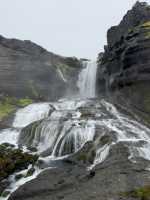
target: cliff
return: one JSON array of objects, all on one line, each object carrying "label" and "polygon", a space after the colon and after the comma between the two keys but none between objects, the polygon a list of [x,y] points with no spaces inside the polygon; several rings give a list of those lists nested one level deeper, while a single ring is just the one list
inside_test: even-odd
[{"label": "cliff", "polygon": [[109,100],[114,103],[118,103],[132,110],[145,119],[149,121],[150,119],[150,55],[150,6],[146,3],[135,2],[136,3],[131,10],[127,12],[123,19],[118,26],[112,27],[108,30],[107,35],[108,45],[104,47],[106,52],[99,54],[99,59],[100,63],[99,66],[99,70],[103,72],[103,76],[101,76],[107,80],[107,95]]},{"label": "cliff", "polygon": [[77,58],[73,57],[65,57],[54,54],[35,44],[27,40],[23,41],[15,39],[7,39],[1,36],[0,37],[0,109],[1,111],[0,116],[0,120],[7,115],[18,108],[23,107],[33,102],[42,101],[51,101],[56,98],[60,98],[69,94],[67,93],[76,93],[78,90],[76,83],[77,81],[80,68],[80,62]]},{"label": "cliff", "polygon": [[[80,67],[80,62],[77,58],[73,57],[64,57],[54,54],[35,44],[27,40],[23,41],[15,39],[7,39],[1,36],[0,37],[0,91],[12,97],[23,98],[27,96],[31,99],[35,100],[35,101],[49,98],[49,99],[61,97],[65,95],[69,88],[73,88],[76,89],[76,85],[72,81],[76,81],[77,77]],[[61,72],[66,82],[63,79],[60,73]]]}]

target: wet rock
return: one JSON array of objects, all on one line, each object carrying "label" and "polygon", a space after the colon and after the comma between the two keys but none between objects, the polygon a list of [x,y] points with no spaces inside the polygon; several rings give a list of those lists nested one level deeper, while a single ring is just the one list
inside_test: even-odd
[{"label": "wet rock", "polygon": [[[136,2],[136,3],[131,10],[127,12],[123,19],[118,26],[112,27],[108,30],[107,35],[108,44],[105,48],[105,53],[100,55],[101,64],[100,62],[101,78],[107,79],[107,96],[109,100],[113,103],[121,104],[131,110],[144,119],[148,121],[150,120],[150,106],[149,102],[150,94],[150,56],[150,50],[149,45],[150,39],[149,35],[150,29],[150,7],[147,3]],[[100,83],[98,87],[101,87]]]},{"label": "wet rock", "polygon": [[7,197],[10,193],[10,191],[4,191],[2,195],[2,197]]},{"label": "wet rock", "polygon": [[19,174],[15,176],[15,179],[18,180],[22,178],[22,174]]},{"label": "wet rock", "polygon": [[[65,57],[54,54],[50,52],[36,44],[30,41],[28,42],[15,39],[7,39],[0,35],[0,52],[1,56],[0,69],[0,90],[7,94],[11,97],[24,98],[28,97],[36,101],[42,101],[54,98],[59,98],[63,96],[70,90],[74,92],[78,90],[76,83],[80,69],[80,62],[77,58],[73,57]],[[67,81],[67,85],[58,72],[58,66],[63,75]],[[15,89],[12,89],[12,84],[13,84]],[[46,95],[49,94],[49,97]]]},{"label": "wet rock", "polygon": [[35,168],[31,167],[33,168],[30,168],[27,172],[27,173],[26,177],[32,176],[34,174],[35,170]]},{"label": "wet rock", "polygon": [[7,148],[8,145],[2,146],[4,145],[0,145],[0,177],[0,181],[4,180],[6,178],[11,174],[14,172],[17,172],[27,168],[30,164],[34,165],[38,159],[38,156],[36,155],[32,155],[26,152],[24,154],[21,149],[9,149],[9,152]]}]

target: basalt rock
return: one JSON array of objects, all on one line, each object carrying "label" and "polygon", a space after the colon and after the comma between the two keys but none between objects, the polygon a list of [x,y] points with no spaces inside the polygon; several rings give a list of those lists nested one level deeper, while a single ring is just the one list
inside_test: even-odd
[{"label": "basalt rock", "polygon": [[[65,57],[60,56],[52,53],[39,46],[32,42],[27,40],[23,41],[15,39],[7,39],[1,36],[0,37],[0,91],[12,97],[22,98],[26,98],[27,96],[35,101],[42,100],[55,98],[59,98],[65,95],[69,89],[73,90],[77,90],[75,82],[77,78],[79,72],[80,66],[80,62],[77,58]],[[62,76],[67,80],[65,81]]]},{"label": "basalt rock", "polygon": [[91,170],[85,170],[85,168],[77,165],[65,165],[60,168],[46,170],[42,173],[35,179],[28,182],[23,185],[12,194],[9,198],[9,200],[13,200],[17,199],[24,200],[35,200],[46,199],[44,200],[54,199],[77,200],[75,199],[88,200],[121,200],[148,199],[150,196],[150,192],[149,179],[150,171],[144,170],[144,166],[138,163],[133,163],[128,159],[129,153],[127,147],[120,143],[111,149],[108,156],[105,161],[101,163]]},{"label": "basalt rock", "polygon": [[110,101],[114,103],[118,103],[132,110],[145,119],[149,121],[150,119],[150,8],[149,4],[137,2],[133,7],[132,10],[128,11],[119,25],[115,27],[110,28],[107,33],[108,44],[105,48],[105,54],[99,54],[99,59],[100,63],[98,68],[103,72],[102,77],[107,80],[107,95]]}]

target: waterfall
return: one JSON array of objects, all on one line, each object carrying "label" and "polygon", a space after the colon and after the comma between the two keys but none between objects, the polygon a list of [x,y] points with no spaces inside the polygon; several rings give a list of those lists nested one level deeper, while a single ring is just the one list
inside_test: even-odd
[{"label": "waterfall", "polygon": [[78,82],[77,84],[80,90],[81,97],[82,96],[86,98],[95,98],[96,96],[96,88],[95,90],[96,78],[97,66],[98,66],[96,61],[84,61],[82,62],[83,68],[81,72],[80,71]]},{"label": "waterfall", "polygon": [[[15,116],[14,122],[13,123],[13,127],[24,127],[33,122],[44,118],[47,117],[50,109],[50,107],[49,103],[34,103],[36,104],[31,104],[24,108],[18,110]],[[52,108],[51,109],[52,111]]]},{"label": "waterfall", "polygon": [[[89,169],[93,168],[97,164],[105,161],[112,147],[120,143],[128,148],[130,154],[128,158],[131,162],[143,162],[142,159],[150,161],[150,129],[139,122],[137,118],[133,120],[133,119],[121,113],[111,104],[103,100],[95,99],[76,99],[72,100],[62,99],[56,102],[38,103],[32,104],[24,108],[18,110],[15,116],[13,126],[12,128],[6,129],[0,131],[0,144],[7,142],[16,146],[22,146],[24,152],[28,149],[36,148],[37,152],[36,153],[50,160],[63,156],[67,156],[75,153],[79,151],[83,152],[88,146],[88,150],[86,149],[86,154],[87,160],[91,160],[90,153],[94,152],[93,163],[89,163]],[[9,190],[14,191],[14,187],[17,187],[12,184],[9,188]],[[41,171],[36,171],[35,174],[37,174]],[[150,164],[146,166],[150,169]]]}]

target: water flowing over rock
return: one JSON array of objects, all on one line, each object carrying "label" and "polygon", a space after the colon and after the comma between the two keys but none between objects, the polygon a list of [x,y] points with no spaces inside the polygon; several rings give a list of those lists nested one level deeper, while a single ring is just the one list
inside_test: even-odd
[{"label": "water flowing over rock", "polygon": [[[32,42],[27,40],[23,41],[15,39],[7,39],[1,36],[0,37],[0,91],[0,95],[2,91],[4,93],[11,97],[22,98],[26,98],[27,96],[31,99],[35,101],[43,101],[48,99],[59,98],[63,97],[69,91],[74,91],[74,92],[78,90],[76,83],[80,69],[80,62],[77,58],[73,57],[65,57],[57,55],[47,51],[47,50]],[[62,77],[63,76],[67,81],[67,85]]]},{"label": "water flowing over rock", "polygon": [[[150,129],[141,123],[139,118],[134,116],[129,112],[130,117],[120,112],[111,104],[103,100],[80,99],[72,100],[63,99],[57,102],[54,102],[37,104],[31,104],[28,114],[25,112],[29,107],[19,110],[20,118],[25,118],[21,113],[26,113],[29,116],[33,114],[32,118],[29,118],[32,123],[21,129],[19,136],[18,135],[15,142],[22,146],[25,145],[27,149],[37,149],[37,153],[41,155],[50,166],[52,161],[58,158],[63,159],[59,156],[68,156],[64,159],[64,163],[68,162],[69,168],[66,165],[65,168],[57,169],[56,168],[57,178],[52,181],[50,177],[53,170],[46,170],[42,176],[32,181],[32,186],[28,182],[11,195],[9,199],[14,199],[18,197],[21,199],[26,199],[26,196],[30,196],[30,191],[34,192],[34,198],[38,198],[36,191],[38,191],[39,179],[42,185],[39,199],[45,196],[44,191],[45,184],[49,184],[49,188],[51,188],[52,184],[64,184],[70,190],[70,183],[74,185],[74,181],[76,182],[86,180],[84,184],[87,186],[89,179],[98,189],[96,182],[95,172],[99,178],[99,169],[104,168],[112,168],[116,174],[117,172],[116,167],[122,168],[126,164],[128,167],[126,173],[126,179],[129,179],[130,175],[129,171],[138,167],[136,163],[140,163],[142,168],[140,172],[142,178],[144,177],[144,173],[150,173],[146,170],[150,168]],[[37,115],[41,118],[41,112],[31,112],[36,110],[36,105],[40,108],[47,106],[50,111],[50,106],[54,108],[52,112],[44,118],[34,122],[33,119],[37,119]],[[83,175],[78,175],[78,178],[75,179],[76,172],[73,172],[76,164],[87,167],[88,171],[84,170]],[[119,195],[123,191],[127,191],[128,189],[127,185],[115,188],[115,192]],[[59,197],[59,191],[54,189],[49,194],[49,198]],[[67,169],[68,172],[71,170],[74,175],[72,179],[66,179],[67,175],[63,176]],[[140,177],[137,177],[137,182],[135,181],[134,185],[135,189],[140,182]],[[99,195],[103,197],[103,189],[100,194],[96,192],[95,196]],[[74,199],[76,195],[75,191],[70,198]],[[86,188],[82,187],[83,192],[87,192]],[[101,179],[106,178],[107,172],[106,175],[101,176]],[[112,193],[113,187],[108,184]],[[144,187],[144,184],[140,183],[140,188]],[[78,186],[77,192],[82,193]],[[145,183],[149,182],[145,177]],[[0,137],[3,136],[3,132],[1,132]],[[117,159],[114,155],[120,156]],[[62,170],[62,174],[60,176],[60,170]],[[111,181],[113,177],[110,174]],[[110,163],[114,163],[111,167]],[[123,181],[122,178],[119,180]],[[81,170],[79,166],[79,171]],[[134,172],[135,174],[139,172]]]},{"label": "water flowing over rock", "polygon": [[81,97],[82,96],[86,98],[95,98],[96,96],[96,92],[95,88],[96,80],[97,64],[97,62],[95,61],[84,61],[82,62],[83,68],[79,75],[78,83],[77,83],[80,90]]},{"label": "water flowing over rock", "polygon": [[[14,200],[18,199],[23,200],[59,199],[72,200],[83,199],[90,200],[132,200],[136,199],[147,200],[150,198],[150,185],[149,181],[150,173],[150,128],[149,124],[150,104],[150,61],[149,43],[150,35],[150,7],[145,3],[137,2],[129,12],[125,16],[119,25],[108,30],[107,37],[109,46],[105,46],[105,52],[99,54],[98,61],[90,61],[82,59],[82,69],[79,75],[80,63],[76,58],[66,58],[50,53],[38,46],[28,41],[7,40],[2,37],[0,39],[0,49],[7,53],[9,48],[9,55],[16,55],[16,51],[20,52],[20,56],[26,60],[24,56],[29,53],[34,61],[33,56],[41,56],[41,60],[45,62],[44,69],[46,69],[46,65],[52,69],[58,82],[56,92],[57,93],[62,90],[59,95],[63,97],[64,90],[73,88],[72,93],[76,92],[76,81],[80,91],[82,98],[73,99],[69,98],[57,99],[49,102],[37,103],[31,104],[24,108],[19,109],[15,114],[12,126],[6,129],[0,130],[0,144],[3,144],[8,152],[15,151],[14,148],[22,148],[18,151],[26,151],[40,156],[39,161],[32,166],[28,166],[28,169],[16,171],[5,180],[0,183],[0,193],[3,200]],[[3,146],[0,146],[0,163],[3,155]],[[34,89],[33,84],[35,82],[29,79],[30,87]],[[103,97],[107,95],[108,99],[96,98],[94,97]],[[6,159],[4,163],[8,164],[10,159]],[[33,92],[40,98],[39,93]],[[50,82],[46,82],[47,88]],[[38,72],[38,79],[41,75],[40,69],[40,76]],[[5,175],[0,172],[0,176]],[[27,174],[32,175],[27,178]],[[21,177],[16,181],[16,177]],[[51,60],[48,59],[51,54]],[[62,87],[58,86],[61,83]]]}]

